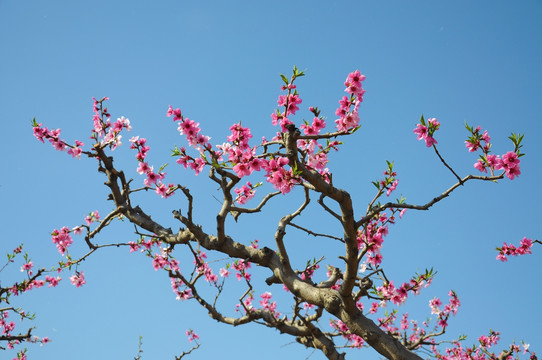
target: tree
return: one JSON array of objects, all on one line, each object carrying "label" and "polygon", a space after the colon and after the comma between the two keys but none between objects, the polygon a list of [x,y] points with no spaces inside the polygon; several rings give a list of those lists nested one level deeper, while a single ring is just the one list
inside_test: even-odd
[{"label": "tree", "polygon": [[[478,345],[463,348],[461,336],[456,340],[440,340],[460,304],[459,296],[451,289],[448,302],[445,306],[438,297],[429,302],[433,321],[421,323],[398,311],[385,311],[386,304],[400,306],[412,295],[430,285],[436,273],[432,268],[412,275],[408,281],[390,279],[385,272],[381,250],[388,228],[401,218],[406,211],[427,210],[450,195],[458,188],[474,181],[496,182],[506,177],[511,180],[520,175],[520,163],[523,135],[511,134],[512,149],[502,155],[492,155],[490,134],[479,127],[466,126],[468,137],[465,143],[469,151],[481,154],[474,165],[479,174],[459,176],[437,150],[436,132],[441,128],[436,118],[422,118],[413,131],[435,154],[456,179],[456,183],[424,204],[410,204],[402,195],[394,201],[389,200],[399,183],[393,162],[387,161],[382,177],[373,181],[375,191],[366,208],[354,204],[350,193],[334,185],[333,175],[327,167],[329,154],[340,149],[342,139],[352,135],[361,128],[359,110],[365,91],[362,86],[365,77],[357,70],[349,74],[345,82],[347,95],[339,101],[335,129],[331,130],[318,107],[309,107],[314,119],[298,124],[294,117],[302,101],[295,81],[305,74],[295,67],[290,77],[280,75],[284,84],[271,122],[280,129],[271,140],[264,139],[257,145],[251,145],[252,132],[240,123],[231,125],[227,142],[213,146],[198,124],[170,105],[166,116],[173,118],[189,147],[175,147],[172,154],[178,164],[199,174],[205,170],[209,170],[209,179],[215,183],[222,198],[213,229],[204,228],[193,214],[198,201],[193,189],[169,181],[162,165],[157,171],[147,160],[150,149],[145,138],[136,136],[129,139],[138,164],[137,172],[144,177],[142,188],[136,186],[115,163],[111,152],[121,145],[122,133],[131,130],[130,120],[121,116],[114,122],[105,103],[109,98],[95,99],[91,147],[85,150],[83,141],[71,143],[62,139],[60,129],[50,130],[34,119],[32,124],[37,140],[50,142],[56,150],[65,151],[76,159],[85,156],[98,162],[98,171],[105,176],[112,210],[102,218],[97,210],[88,214],[84,224],[52,230],[52,239],[63,259],[54,271],[70,271],[72,284],[79,287],[86,283],[82,262],[99,250],[108,247],[127,247],[132,252],[141,252],[151,259],[153,268],[167,274],[177,299],[195,301],[214,319],[221,323],[235,326],[257,323],[290,335],[304,346],[322,351],[328,359],[345,359],[338,341],[346,340],[347,347],[356,348],[369,346],[388,359],[419,359],[424,352],[438,358],[502,359],[528,352],[531,359],[537,359],[533,351],[514,343],[496,353],[489,349],[498,343],[498,332],[492,331],[480,337]],[[244,218],[257,217],[273,201],[287,202],[283,214],[277,221],[273,247],[261,247],[257,239],[232,237],[229,230]],[[135,195],[150,189],[164,199],[174,195],[184,199],[184,206],[171,212],[181,227],[176,231],[155,220],[149,210],[134,202]],[[327,240],[326,248],[318,258],[289,252],[286,240],[289,229]],[[26,255],[23,269],[29,278],[13,287],[2,289],[2,294],[13,295],[48,283],[54,287],[59,280],[48,275],[42,280],[38,279],[49,271],[42,269],[32,273],[33,266]],[[118,219],[133,224],[138,241],[101,243],[98,235]],[[507,256],[529,254],[533,245],[541,241],[524,238],[518,247],[506,243],[499,249],[498,259],[505,261]],[[318,209],[338,223],[338,228],[320,232],[303,216]],[[233,280],[228,278],[233,273],[242,285],[237,297],[224,299],[222,295]],[[283,287],[288,294],[289,304],[277,301],[276,290],[258,293],[262,282],[272,289]],[[71,254],[70,247],[75,240],[72,236],[82,236],[89,250],[83,254]],[[32,339],[30,335],[9,335],[14,327],[9,325],[2,340],[11,342]],[[244,179],[264,174],[265,180],[255,184]],[[325,255],[343,251],[336,262]],[[190,342],[198,338],[194,330],[187,330]],[[328,261],[326,277],[322,277],[320,267]],[[193,258],[192,262],[180,261],[188,252]],[[296,266],[301,257],[305,266]],[[258,233],[259,238],[271,235]],[[280,313],[286,308],[290,315]]]}]

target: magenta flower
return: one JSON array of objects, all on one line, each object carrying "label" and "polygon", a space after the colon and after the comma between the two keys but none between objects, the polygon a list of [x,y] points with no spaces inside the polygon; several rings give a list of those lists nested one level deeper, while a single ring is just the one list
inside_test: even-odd
[{"label": "magenta flower", "polygon": [[511,180],[513,180],[515,177],[520,175],[521,173],[519,166],[514,166],[516,167],[508,168],[506,170],[506,176]]},{"label": "magenta flower", "polygon": [[186,330],[186,334],[188,338],[189,341],[191,342],[200,338],[199,337],[192,329],[188,329],[190,330]]},{"label": "magenta flower", "polygon": [[481,159],[478,159],[476,163],[475,162],[474,167],[480,171],[481,172],[486,172],[487,174],[487,170],[486,167],[484,163]]},{"label": "magenta flower", "polygon": [[502,168],[502,161],[497,155],[489,154],[488,154],[486,158],[488,165],[492,168],[498,170]]},{"label": "magenta flower", "polygon": [[167,113],[167,117],[171,117],[173,114],[174,118],[173,121],[181,121],[182,119],[181,111],[179,108],[175,109],[174,110],[170,104]]},{"label": "magenta flower", "polygon": [[137,172],[142,175],[142,174],[146,174],[150,172],[152,172],[153,168],[148,165],[148,163],[144,162],[139,162],[138,169],[137,167]]},{"label": "magenta flower", "polygon": [[425,139],[426,145],[428,147],[430,147],[434,145],[435,144],[437,144],[437,142],[433,137],[428,135]]},{"label": "magenta flower", "polygon": [[159,175],[153,172],[154,171],[150,171],[147,173],[147,177],[144,181],[145,186],[149,187],[154,184],[159,180]]},{"label": "magenta flower", "polygon": [[503,155],[502,156],[502,165],[505,169],[508,168],[513,168],[519,165],[520,161],[518,158],[518,156],[515,152],[511,151],[510,151]]},{"label": "magenta flower", "polygon": [[418,135],[417,139],[420,140],[424,139],[426,138],[428,133],[428,127],[421,124],[417,124],[417,126],[414,130],[413,132]]}]

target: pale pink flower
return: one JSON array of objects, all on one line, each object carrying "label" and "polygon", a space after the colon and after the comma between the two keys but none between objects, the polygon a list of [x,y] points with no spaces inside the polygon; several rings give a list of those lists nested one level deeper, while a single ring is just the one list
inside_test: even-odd
[{"label": "pale pink flower", "polygon": [[227,277],[231,274],[230,273],[227,269],[223,268],[222,267],[219,271],[220,276],[223,277]]},{"label": "pale pink flower", "polygon": [[85,279],[84,274],[83,272],[75,272],[77,273],[70,277],[70,279],[71,283],[77,287],[77,288],[80,287],[86,283]]}]

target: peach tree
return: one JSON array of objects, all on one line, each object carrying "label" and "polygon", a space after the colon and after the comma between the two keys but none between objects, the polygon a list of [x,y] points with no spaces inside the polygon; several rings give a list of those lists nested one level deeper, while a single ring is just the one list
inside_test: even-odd
[{"label": "peach tree", "polygon": [[[391,279],[386,273],[381,250],[390,226],[401,220],[405,211],[427,210],[453,193],[456,189],[473,181],[494,182],[519,176],[523,134],[511,134],[511,148],[505,154],[492,154],[490,134],[479,127],[466,126],[468,151],[478,154],[472,174],[460,176],[443,158],[437,148],[440,123],[436,118],[421,118],[414,128],[415,135],[432,149],[456,180],[453,185],[424,204],[409,203],[403,196],[392,200],[399,181],[392,162],[387,161],[382,174],[372,182],[374,193],[365,205],[355,204],[349,192],[336,186],[328,166],[330,152],[339,151],[343,142],[361,128],[359,111],[365,91],[362,85],[365,77],[357,70],[349,74],[345,82],[345,92],[335,113],[336,120],[330,123],[317,107],[309,107],[312,120],[298,120],[295,116],[302,102],[296,83],[305,74],[295,67],[290,77],[280,75],[283,82],[276,109],[270,116],[277,133],[255,142],[250,128],[240,123],[233,124],[225,142],[214,145],[196,121],[188,118],[183,110],[169,106],[166,115],[171,118],[186,142],[184,146],[175,146],[171,153],[178,165],[200,176],[205,172],[216,187],[220,198],[216,213],[212,213],[213,227],[203,226],[194,211],[198,205],[197,189],[191,189],[166,174],[164,166],[158,167],[149,160],[152,139],[136,136],[129,139],[134,158],[132,165],[142,178],[130,179],[114,160],[113,151],[122,144],[122,136],[132,129],[129,119],[121,116],[114,121],[106,107],[108,98],[94,99],[90,147],[78,140],[71,142],[62,139],[60,129],[50,129],[33,119],[34,137],[75,158],[86,157],[96,162],[98,171],[103,174],[112,207],[104,216],[104,210],[90,212],[81,224],[52,230],[52,241],[62,257],[54,271],[69,272],[71,283],[78,287],[86,284],[82,261],[105,247],[124,246],[128,251],[148,257],[153,268],[168,277],[175,297],[179,300],[196,302],[217,322],[235,326],[256,323],[292,336],[302,345],[319,350],[329,359],[346,359],[344,348],[372,348],[387,359],[419,359],[425,355],[442,359],[500,359],[536,356],[526,344],[511,344],[494,351],[500,334],[492,330],[470,346],[465,346],[465,338],[443,339],[449,323],[460,307],[459,296],[451,289],[446,300],[435,297],[428,303],[432,321],[418,321],[399,311],[402,304],[431,284],[436,271],[429,269],[401,280]],[[231,236],[240,219],[262,216],[262,211],[274,201],[280,201],[283,213],[275,218],[275,232]],[[174,230],[157,219],[141,200],[149,191],[162,198],[176,197],[183,207],[172,209],[172,217],[178,224]],[[318,258],[289,250],[287,233],[289,228],[327,241]],[[100,241],[100,234],[117,219],[132,223],[135,233],[133,241],[112,243]],[[27,281],[10,288],[1,288],[3,299],[27,290],[49,271],[31,272],[31,262],[25,261]],[[533,245],[541,241],[524,238],[518,245],[504,244],[498,251],[498,259],[504,261],[511,255],[529,254]],[[336,226],[326,232],[317,231],[303,214],[316,212],[318,207]],[[11,309],[5,308],[0,320],[4,330],[2,339],[12,345],[30,338],[14,334],[6,318]],[[70,247],[74,241],[84,242],[89,251],[73,254]],[[330,248],[341,253],[336,262],[325,258]],[[238,296],[222,296],[227,286],[235,286]],[[46,275],[41,284],[56,284],[59,278]],[[189,328],[186,336],[197,343],[198,335]],[[387,304],[396,309],[388,312]]]}]

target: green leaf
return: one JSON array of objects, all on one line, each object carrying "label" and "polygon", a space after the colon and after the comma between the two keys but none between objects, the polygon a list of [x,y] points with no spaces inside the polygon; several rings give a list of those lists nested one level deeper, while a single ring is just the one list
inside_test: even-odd
[{"label": "green leaf", "polygon": [[171,150],[172,151],[172,155],[170,156],[180,156],[181,154],[180,150],[178,149],[177,145],[175,145],[175,149]]},{"label": "green leaf", "polygon": [[361,125],[356,126],[358,127],[353,128],[350,132],[350,134],[352,134],[359,130],[361,127]]},{"label": "green leaf", "polygon": [[305,75],[304,72],[305,71],[299,71],[299,69],[294,64],[294,68],[293,73],[294,77],[300,77]]},{"label": "green leaf", "polygon": [[220,164],[213,158],[211,160],[211,164],[213,167],[219,169],[217,168],[221,168]]},{"label": "green leaf", "polygon": [[426,125],[423,114],[422,114],[420,119],[420,123],[424,126],[426,126]]},{"label": "green leaf", "polygon": [[168,163],[167,163],[163,165],[159,168],[158,173],[161,173],[163,169],[165,169],[168,165]]},{"label": "green leaf", "polygon": [[282,74],[280,74],[280,76],[284,83],[287,85],[289,84],[289,80]]}]

